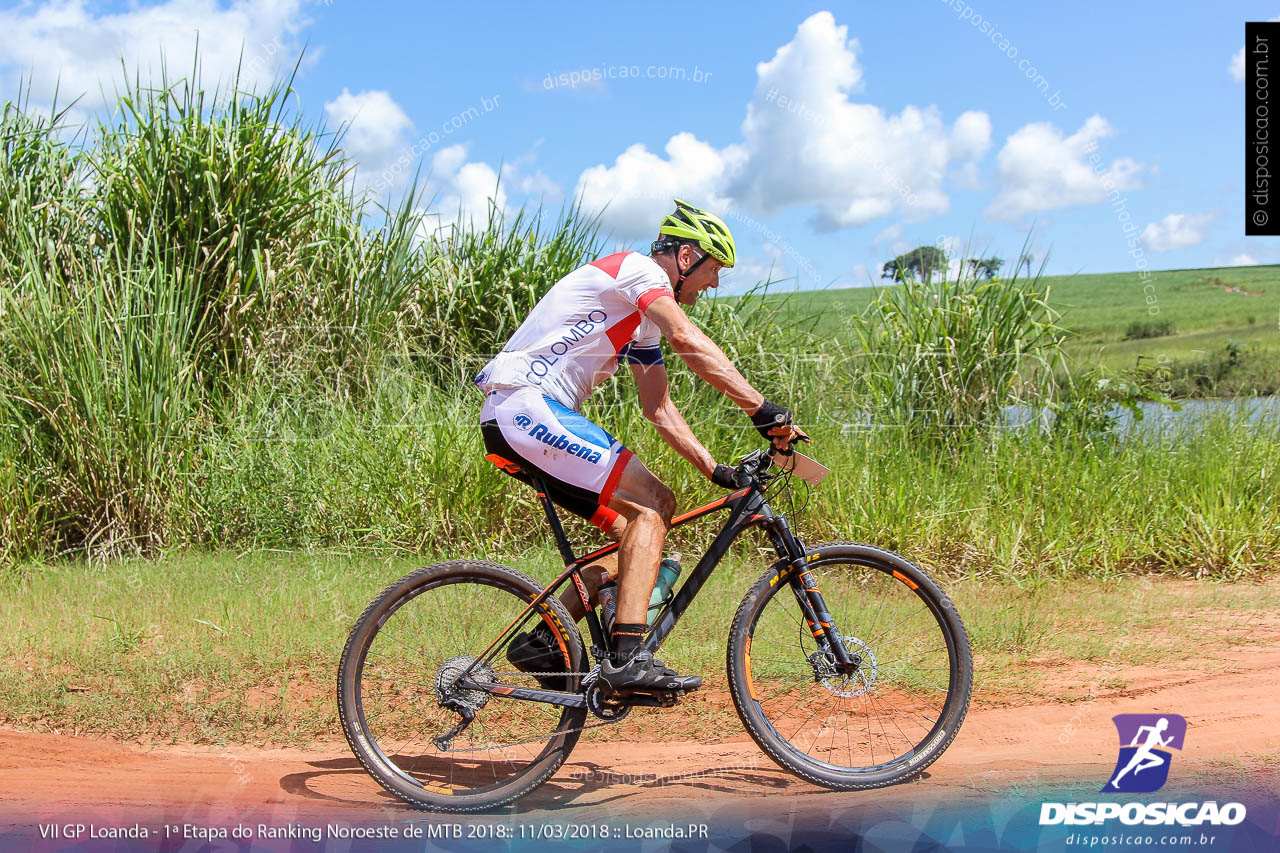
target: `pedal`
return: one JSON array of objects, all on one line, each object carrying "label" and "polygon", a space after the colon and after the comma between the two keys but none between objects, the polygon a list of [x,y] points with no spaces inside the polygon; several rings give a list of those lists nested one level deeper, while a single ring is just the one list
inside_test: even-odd
[{"label": "pedal", "polygon": [[630,707],[673,707],[685,693],[677,691],[665,691],[654,693],[632,692],[609,697]]}]

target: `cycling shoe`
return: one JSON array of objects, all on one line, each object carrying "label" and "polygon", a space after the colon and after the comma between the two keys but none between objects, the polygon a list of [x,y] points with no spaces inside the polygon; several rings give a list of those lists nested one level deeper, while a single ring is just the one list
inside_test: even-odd
[{"label": "cycling shoe", "polygon": [[607,659],[599,667],[599,681],[608,693],[615,695],[637,693],[649,694],[682,693],[698,689],[703,685],[700,676],[682,676],[652,656],[651,652],[639,652],[630,660],[617,665]]}]

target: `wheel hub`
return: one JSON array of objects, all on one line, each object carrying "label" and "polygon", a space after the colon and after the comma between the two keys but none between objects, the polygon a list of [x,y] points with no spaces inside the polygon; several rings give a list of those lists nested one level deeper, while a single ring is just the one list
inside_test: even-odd
[{"label": "wheel hub", "polygon": [[[440,666],[435,679],[435,691],[441,706],[461,706],[474,713],[483,708],[490,698],[490,694],[482,690],[460,688],[457,683],[462,675],[476,660],[474,656],[460,655],[447,660]],[[494,684],[499,681],[490,666],[483,662],[472,668],[467,679],[473,683]]]},{"label": "wheel hub", "polygon": [[878,668],[875,654],[869,646],[855,637],[844,637],[844,644],[855,664],[852,669],[842,667],[830,649],[823,648],[810,655],[808,659],[813,667],[815,680],[836,696],[847,698],[863,695],[870,690],[878,675]]}]

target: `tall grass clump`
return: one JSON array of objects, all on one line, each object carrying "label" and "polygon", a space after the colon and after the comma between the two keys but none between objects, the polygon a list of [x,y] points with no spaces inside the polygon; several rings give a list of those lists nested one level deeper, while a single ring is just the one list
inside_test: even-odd
[{"label": "tall grass clump", "polygon": [[943,276],[940,281],[920,281],[908,276],[897,286],[882,288],[866,310],[852,319],[862,352],[854,383],[873,421],[905,428],[914,436],[949,444],[1000,423],[1004,408],[1012,404],[1041,406],[1051,392],[1054,370],[1060,358],[1063,330],[1055,325],[1056,314],[1048,305],[1048,290],[1039,277],[984,280],[963,272],[968,266],[962,263],[956,276]]},{"label": "tall grass clump", "polygon": [[[207,465],[227,463],[222,453],[245,426],[288,421],[298,410],[376,411],[392,376],[412,376],[453,389],[507,338],[547,286],[597,251],[596,223],[571,206],[556,219],[522,211],[508,216],[496,209],[476,227],[431,228],[415,188],[394,208],[376,208],[358,192],[340,137],[294,112],[289,80],[256,95],[231,87],[211,94],[183,79],[153,86],[126,82],[112,114],[74,131],[61,125],[62,113],[36,118],[24,100],[5,104],[0,121],[0,404],[4,427],[0,440],[0,530],[5,560],[64,553],[150,553],[173,544],[228,542],[210,518],[225,509],[226,492],[208,493]],[[283,541],[281,531],[251,538]]]}]

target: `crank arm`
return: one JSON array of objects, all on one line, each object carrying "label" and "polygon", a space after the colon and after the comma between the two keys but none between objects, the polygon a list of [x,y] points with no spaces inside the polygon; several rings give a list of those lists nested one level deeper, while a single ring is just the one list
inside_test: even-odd
[{"label": "crank arm", "polygon": [[637,693],[609,694],[608,699],[630,707],[670,707],[676,704],[683,693],[675,692],[666,692],[664,693]]}]

